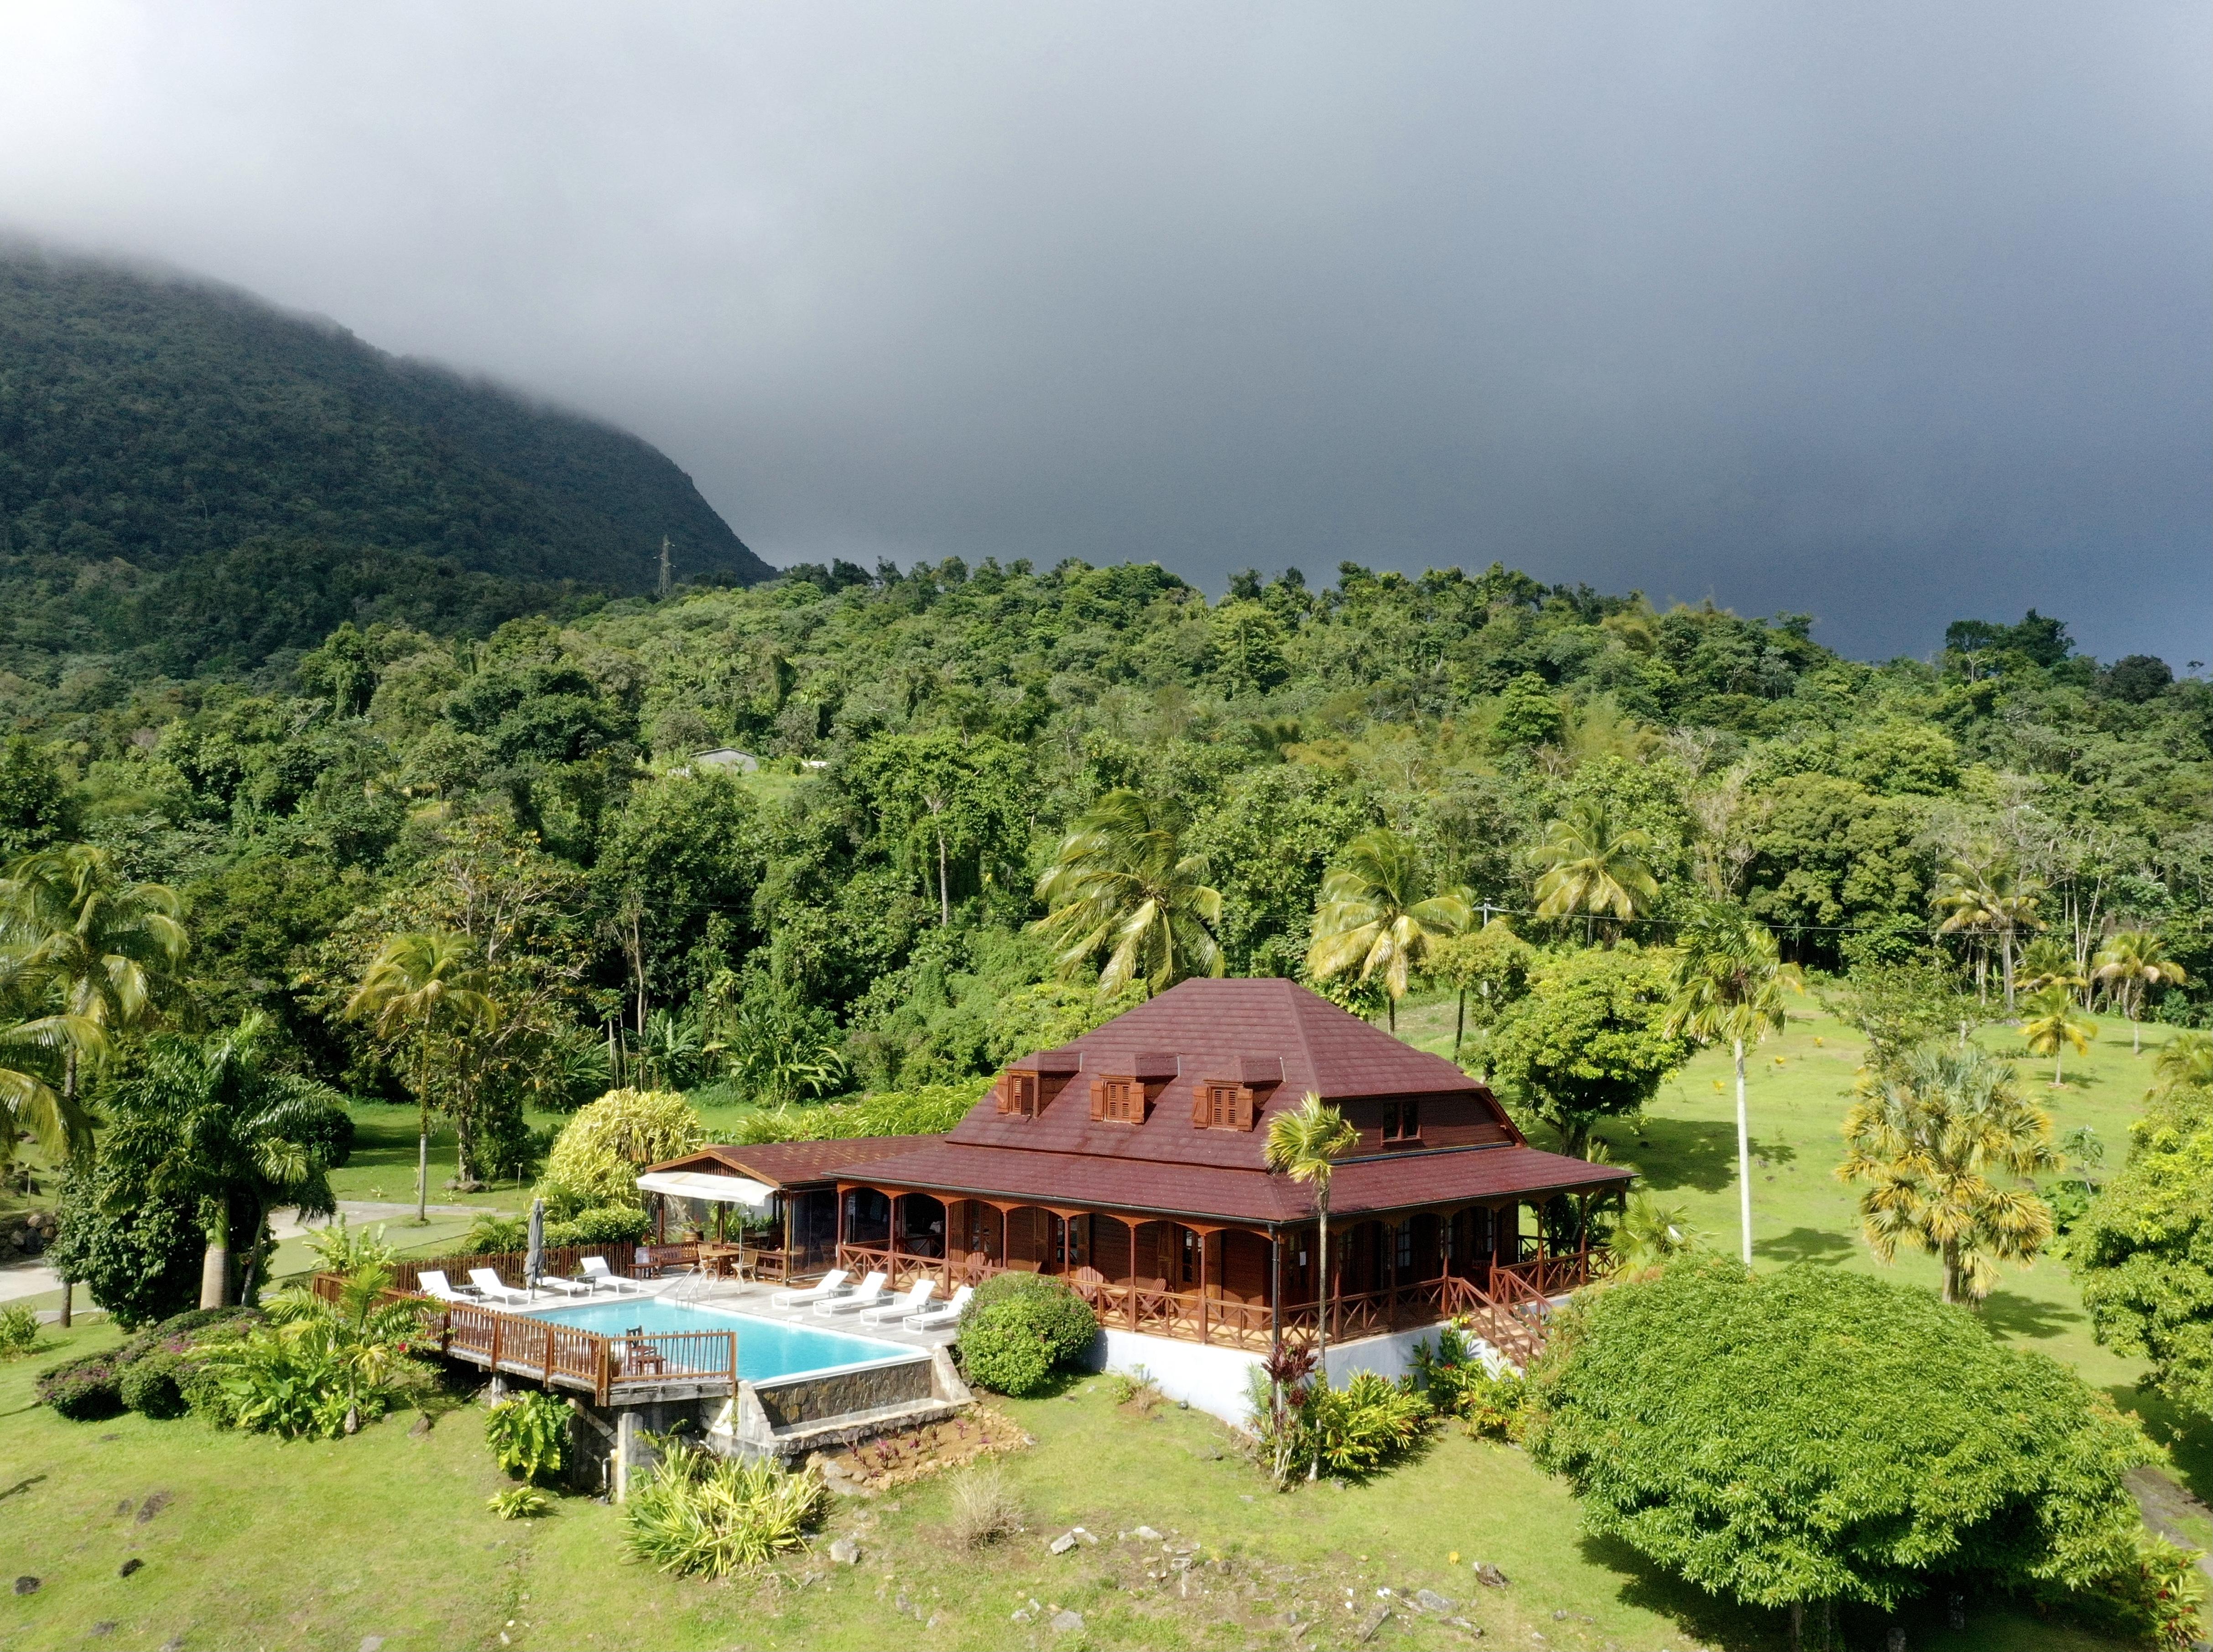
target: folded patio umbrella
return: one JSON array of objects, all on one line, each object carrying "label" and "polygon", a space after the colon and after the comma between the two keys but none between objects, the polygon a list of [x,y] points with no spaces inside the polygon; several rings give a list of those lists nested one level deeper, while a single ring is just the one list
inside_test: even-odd
[{"label": "folded patio umbrella", "polygon": [[526,1286],[533,1289],[543,1271],[545,1204],[542,1197],[534,1198],[529,1216],[527,1243],[525,1264]]}]

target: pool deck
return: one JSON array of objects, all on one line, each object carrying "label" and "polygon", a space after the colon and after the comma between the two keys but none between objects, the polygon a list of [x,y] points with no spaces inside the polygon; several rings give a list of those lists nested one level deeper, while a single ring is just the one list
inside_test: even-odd
[{"label": "pool deck", "polygon": [[[686,1289],[680,1296],[674,1295],[677,1286],[692,1284],[687,1277],[637,1282],[643,1294],[668,1297],[673,1303],[743,1314],[764,1320],[820,1331],[874,1339],[925,1352],[949,1346],[955,1338],[951,1326],[934,1332],[911,1332],[897,1325],[863,1324],[855,1310],[828,1315],[817,1314],[811,1304],[789,1309],[774,1306],[771,1299],[785,1287],[729,1281],[715,1282],[704,1289]],[[527,1318],[540,1315],[550,1310],[592,1303],[603,1304],[619,1300],[614,1293],[603,1292],[587,1297],[542,1292],[528,1307],[510,1307],[504,1310]]]}]

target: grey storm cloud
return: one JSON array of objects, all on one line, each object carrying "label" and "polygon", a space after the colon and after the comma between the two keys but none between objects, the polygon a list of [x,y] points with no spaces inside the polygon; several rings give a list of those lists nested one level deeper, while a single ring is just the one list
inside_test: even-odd
[{"label": "grey storm cloud", "polygon": [[1820,617],[1818,636],[1861,655],[1928,651],[1950,617],[2058,612],[2094,652],[2213,658],[2213,13],[2201,4],[1716,5],[721,5],[0,6],[0,224],[73,246],[158,258],[337,319],[376,344],[480,371],[635,429],[683,465],[740,534],[770,559],[1154,558],[1217,592],[1235,568],[1520,564],[1541,577]]}]

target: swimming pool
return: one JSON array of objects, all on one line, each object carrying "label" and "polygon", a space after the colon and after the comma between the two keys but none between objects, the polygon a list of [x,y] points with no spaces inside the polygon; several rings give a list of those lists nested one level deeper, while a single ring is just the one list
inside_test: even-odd
[{"label": "swimming pool", "polygon": [[[634,1328],[649,1334],[688,1332],[736,1332],[740,1378],[756,1382],[781,1377],[900,1358],[923,1357],[911,1347],[872,1338],[634,1295],[623,1299],[570,1304],[533,1313],[529,1317],[578,1327],[604,1336],[619,1338]],[[719,1354],[716,1364],[727,1371]]]}]

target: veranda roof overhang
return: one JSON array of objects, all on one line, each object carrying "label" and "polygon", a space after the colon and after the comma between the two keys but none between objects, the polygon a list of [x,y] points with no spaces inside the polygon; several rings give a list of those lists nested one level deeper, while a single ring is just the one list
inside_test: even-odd
[{"label": "veranda roof overhang", "polygon": [[739,1205],[758,1211],[765,1211],[777,1190],[759,1181],[744,1176],[700,1172],[649,1171],[636,1178],[640,1191],[688,1199]]}]

